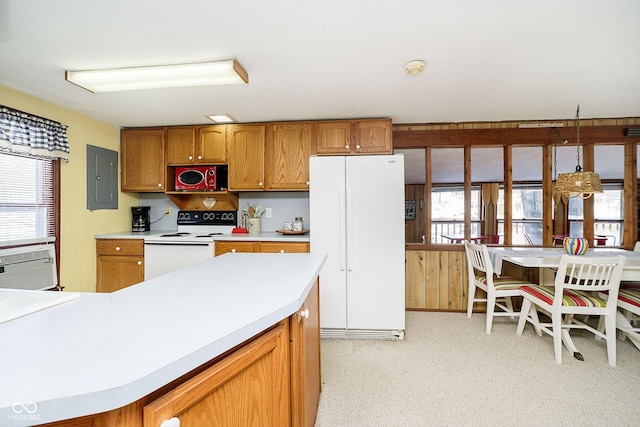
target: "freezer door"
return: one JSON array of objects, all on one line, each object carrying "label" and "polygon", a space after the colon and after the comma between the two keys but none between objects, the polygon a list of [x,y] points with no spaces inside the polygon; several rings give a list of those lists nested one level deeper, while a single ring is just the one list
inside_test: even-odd
[{"label": "freezer door", "polygon": [[404,157],[400,155],[381,155],[377,156],[352,156],[346,158],[347,256],[347,327],[351,329],[384,330],[393,329],[404,330],[405,322],[405,299],[404,196]]},{"label": "freezer door", "polygon": [[346,312],[346,245],[345,214],[345,158],[340,156],[332,157],[315,157],[311,156],[309,165],[310,187],[309,191],[310,219],[313,229],[310,235],[310,252],[315,253],[324,253],[328,256],[324,267],[320,274],[320,328],[330,328],[343,329],[347,327]]}]

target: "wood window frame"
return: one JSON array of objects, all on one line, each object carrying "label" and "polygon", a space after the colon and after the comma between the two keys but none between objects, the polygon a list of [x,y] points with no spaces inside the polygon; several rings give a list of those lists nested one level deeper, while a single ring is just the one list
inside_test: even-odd
[{"label": "wood window frame", "polygon": [[[471,190],[471,147],[503,146],[504,154],[504,193],[505,201],[504,222],[505,232],[504,245],[511,245],[513,171],[512,166],[512,148],[520,146],[542,146],[543,154],[542,188],[543,192],[543,246],[551,246],[553,231],[553,147],[558,138],[574,141],[575,137],[575,123],[569,119],[562,128],[519,128],[507,123],[479,124],[476,129],[473,124],[427,125],[394,125],[393,136],[393,149],[425,149],[425,179],[424,198],[427,211],[426,238],[424,244],[408,244],[422,250],[426,246],[449,247],[453,245],[431,244],[431,208],[430,195],[433,184],[429,171],[431,163],[433,148],[463,148],[465,169],[464,180],[465,195],[469,195]],[[581,122],[581,144],[583,151],[583,167],[587,170],[594,170],[594,149],[596,145],[624,145],[624,212],[623,245],[626,249],[632,249],[638,238],[638,183],[637,154],[640,137],[629,137],[624,135],[628,124],[598,126],[595,119]],[[584,237],[592,241],[594,237],[594,202],[592,198],[584,201]],[[469,233],[471,221],[470,211],[471,199],[465,196],[465,233]]]}]

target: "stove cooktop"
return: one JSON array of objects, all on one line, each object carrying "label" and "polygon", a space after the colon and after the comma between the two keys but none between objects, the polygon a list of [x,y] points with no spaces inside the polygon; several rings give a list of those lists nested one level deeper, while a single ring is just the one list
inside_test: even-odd
[{"label": "stove cooktop", "polygon": [[145,238],[145,242],[164,243],[212,242],[215,236],[230,234],[233,228],[237,226],[237,211],[179,211],[177,217],[177,231]]}]

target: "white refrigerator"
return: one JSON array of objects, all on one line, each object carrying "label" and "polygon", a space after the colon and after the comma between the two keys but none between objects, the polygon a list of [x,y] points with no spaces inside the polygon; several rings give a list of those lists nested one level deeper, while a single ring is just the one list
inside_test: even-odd
[{"label": "white refrigerator", "polygon": [[326,253],[328,257],[320,276],[320,324],[322,337],[403,339],[405,326],[404,156],[400,155],[344,156],[311,156],[310,161],[310,222],[312,229],[310,237],[311,252]]}]

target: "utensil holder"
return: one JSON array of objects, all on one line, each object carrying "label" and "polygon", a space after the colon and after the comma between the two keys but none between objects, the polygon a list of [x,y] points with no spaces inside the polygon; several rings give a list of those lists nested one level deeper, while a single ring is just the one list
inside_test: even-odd
[{"label": "utensil holder", "polygon": [[249,218],[248,223],[248,233],[253,234],[257,234],[261,233],[261,219],[259,218]]}]

